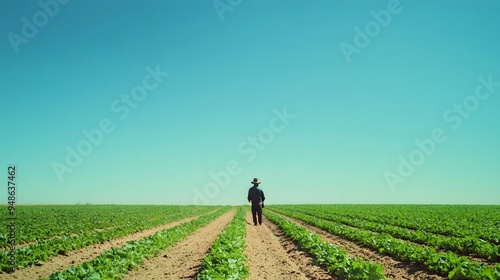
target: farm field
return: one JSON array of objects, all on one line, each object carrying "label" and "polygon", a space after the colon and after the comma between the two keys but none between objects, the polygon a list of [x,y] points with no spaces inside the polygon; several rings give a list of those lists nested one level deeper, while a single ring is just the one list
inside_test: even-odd
[{"label": "farm field", "polygon": [[0,229],[0,279],[500,279],[500,206],[458,205],[265,205],[263,226],[254,226],[249,207],[243,206],[109,205],[44,205],[44,206],[16,206],[16,227],[15,272],[8,272],[12,265],[7,222],[8,210],[1,213],[2,225]]}]

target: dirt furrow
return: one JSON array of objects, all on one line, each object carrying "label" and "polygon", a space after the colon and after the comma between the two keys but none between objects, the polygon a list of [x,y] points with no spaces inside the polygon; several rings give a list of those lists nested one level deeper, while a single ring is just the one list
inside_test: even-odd
[{"label": "dirt furrow", "polygon": [[417,265],[412,265],[405,262],[398,261],[388,256],[381,255],[376,251],[366,248],[361,247],[355,243],[329,233],[321,229],[317,228],[299,220],[273,212],[274,213],[286,218],[300,225],[305,226],[308,230],[321,236],[324,240],[329,242],[334,245],[339,246],[347,252],[350,257],[357,257],[364,260],[379,263],[384,267],[384,272],[388,279],[409,279],[413,280],[442,279],[447,279],[430,271],[425,268]]},{"label": "dirt furrow", "polygon": [[130,271],[125,278],[129,280],[134,279],[142,280],[143,279],[195,279],[203,259],[209,251],[212,243],[216,240],[218,236],[234,217],[236,211],[234,208],[206,226],[196,231],[180,242],[168,248],[161,254],[149,260],[145,260],[144,264],[139,266],[137,270]]},{"label": "dirt furrow", "polygon": [[158,231],[174,227],[175,226],[192,220],[200,216],[196,216],[187,218],[164,225],[153,228],[115,239],[107,241],[102,244],[96,244],[77,250],[70,252],[66,255],[59,255],[51,258],[41,266],[28,267],[14,272],[10,274],[0,273],[0,278],[3,279],[23,279],[21,280],[32,279],[47,278],[51,273],[58,271],[64,271],[71,266],[75,266],[86,261],[90,261],[98,256],[102,253],[114,247],[122,247],[126,242],[138,240],[153,234]]},{"label": "dirt furrow", "polygon": [[313,263],[313,259],[303,252],[280,231],[278,227],[269,221],[264,217],[262,226],[254,226],[250,212],[247,212],[247,220],[246,243],[247,247],[245,253],[248,257],[248,262],[250,274],[249,280],[276,280],[315,279],[320,280],[333,279],[325,270]]},{"label": "dirt furrow", "polygon": [[[26,247],[30,245],[35,244],[41,241],[49,241],[57,238],[68,237],[72,237],[80,235],[82,233],[73,233],[66,235],[62,236],[60,235],[56,235],[41,239],[37,241],[30,241],[22,243],[16,244],[16,248],[21,248]],[[97,232],[101,232],[105,230],[108,230],[119,227],[125,225],[123,224],[120,224],[116,225],[102,228],[92,229],[85,231],[84,232],[84,233]],[[151,218],[145,220],[145,221],[149,221],[160,218],[160,216],[155,217]],[[0,252],[2,252],[8,249],[7,247],[2,247],[4,248],[0,248]],[[162,217],[166,217],[175,215],[177,214],[169,214]]]}]

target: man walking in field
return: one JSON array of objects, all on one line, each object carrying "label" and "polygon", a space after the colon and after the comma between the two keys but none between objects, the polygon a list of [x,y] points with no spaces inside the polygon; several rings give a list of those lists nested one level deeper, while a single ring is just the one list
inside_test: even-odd
[{"label": "man walking in field", "polygon": [[248,201],[252,203],[251,210],[252,208],[252,214],[254,225],[257,225],[257,213],[258,215],[258,220],[260,226],[262,223],[262,208],[264,208],[264,201],[265,199],[264,192],[259,188],[258,187],[261,182],[259,182],[257,178],[254,178],[252,182],[251,182],[254,186],[249,189],[248,194]]}]

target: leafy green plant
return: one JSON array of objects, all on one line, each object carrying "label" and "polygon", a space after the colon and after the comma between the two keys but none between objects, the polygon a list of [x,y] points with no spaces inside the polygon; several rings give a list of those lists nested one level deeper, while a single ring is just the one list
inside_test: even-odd
[{"label": "leafy green plant", "polygon": [[363,261],[357,258],[349,258],[346,252],[339,247],[323,241],[319,235],[311,233],[304,227],[296,224],[268,211],[264,211],[266,217],[278,226],[285,234],[298,243],[301,248],[315,256],[316,262],[326,267],[328,271],[343,279],[386,279],[384,274],[383,267],[379,264]]},{"label": "leafy green plant", "polygon": [[[189,210],[189,208],[176,210],[171,212],[163,212],[168,214],[157,218],[111,227],[105,230],[99,231],[87,231],[77,235],[62,236],[44,240],[22,247],[15,248],[16,264],[17,268],[22,268],[34,265],[41,265],[52,256],[62,254],[94,244],[102,243],[108,240],[128,235],[138,231],[179,220],[185,218],[202,214],[217,209],[212,207],[194,207]],[[0,271],[8,271],[10,263],[10,256],[11,249],[0,252]],[[161,214],[158,212],[150,212],[149,215],[156,215]],[[173,209],[177,208],[175,205]]]},{"label": "leafy green plant", "polygon": [[129,270],[137,268],[144,260],[144,258],[152,258],[168,247],[178,242],[199,228],[214,220],[230,209],[230,207],[224,207],[215,212],[210,213],[193,220],[166,230],[161,231],[137,241],[128,242],[120,248],[113,248],[103,253],[93,260],[68,269],[63,272],[57,272],[50,275],[48,280],[71,279],[122,279],[123,275],[127,274]]},{"label": "leafy green plant", "polygon": [[[16,241],[18,245],[22,245],[28,242],[36,242],[57,237],[76,235],[92,231],[109,229],[110,227],[123,226],[129,224],[139,225],[144,222],[179,213],[196,210],[203,208],[207,209],[207,206],[163,205],[35,205],[18,205],[16,208]],[[0,248],[6,248],[8,240],[9,232],[7,225],[8,211],[0,211]]]},{"label": "leafy green plant", "polygon": [[446,236],[428,233],[420,230],[412,230],[405,228],[358,219],[348,218],[333,212],[328,211],[328,206],[324,207],[299,207],[293,209],[302,213],[349,226],[381,233],[387,233],[395,237],[426,245],[438,249],[445,250],[449,250],[462,255],[470,255],[492,261],[500,260],[500,246],[492,244],[477,237],[473,237],[469,236],[463,237]]},{"label": "leafy green plant", "polygon": [[443,253],[438,253],[434,248],[426,248],[395,238],[390,235],[383,233],[380,234],[358,228],[354,228],[338,223],[322,219],[295,211],[288,210],[276,206],[270,208],[282,214],[302,221],[354,242],[361,246],[371,248],[377,250],[382,254],[388,255],[402,261],[407,261],[413,264],[417,263],[441,275],[449,277],[449,279],[498,279],[496,278],[482,278],[486,275],[495,275],[500,273],[499,268],[488,266],[487,264],[469,260],[465,257],[460,257],[451,252]]},{"label": "leafy green plant", "polygon": [[211,246],[211,251],[204,259],[202,265],[202,269],[196,278],[200,280],[217,279],[246,279],[249,275],[248,267],[245,264],[248,258],[244,255],[245,245],[245,232],[246,228],[245,211],[244,207],[239,207],[237,212],[233,220],[223,231],[215,242]]}]

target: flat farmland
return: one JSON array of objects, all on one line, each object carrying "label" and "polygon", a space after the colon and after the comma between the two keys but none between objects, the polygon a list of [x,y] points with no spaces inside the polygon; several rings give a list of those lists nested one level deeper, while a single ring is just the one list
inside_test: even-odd
[{"label": "flat farmland", "polygon": [[254,227],[249,207],[245,206],[114,205],[64,205],[16,206],[15,235],[15,250],[11,251],[12,234],[7,210],[1,212],[2,224],[0,231],[0,279],[500,279],[500,206],[473,205],[265,205],[263,225]]}]

